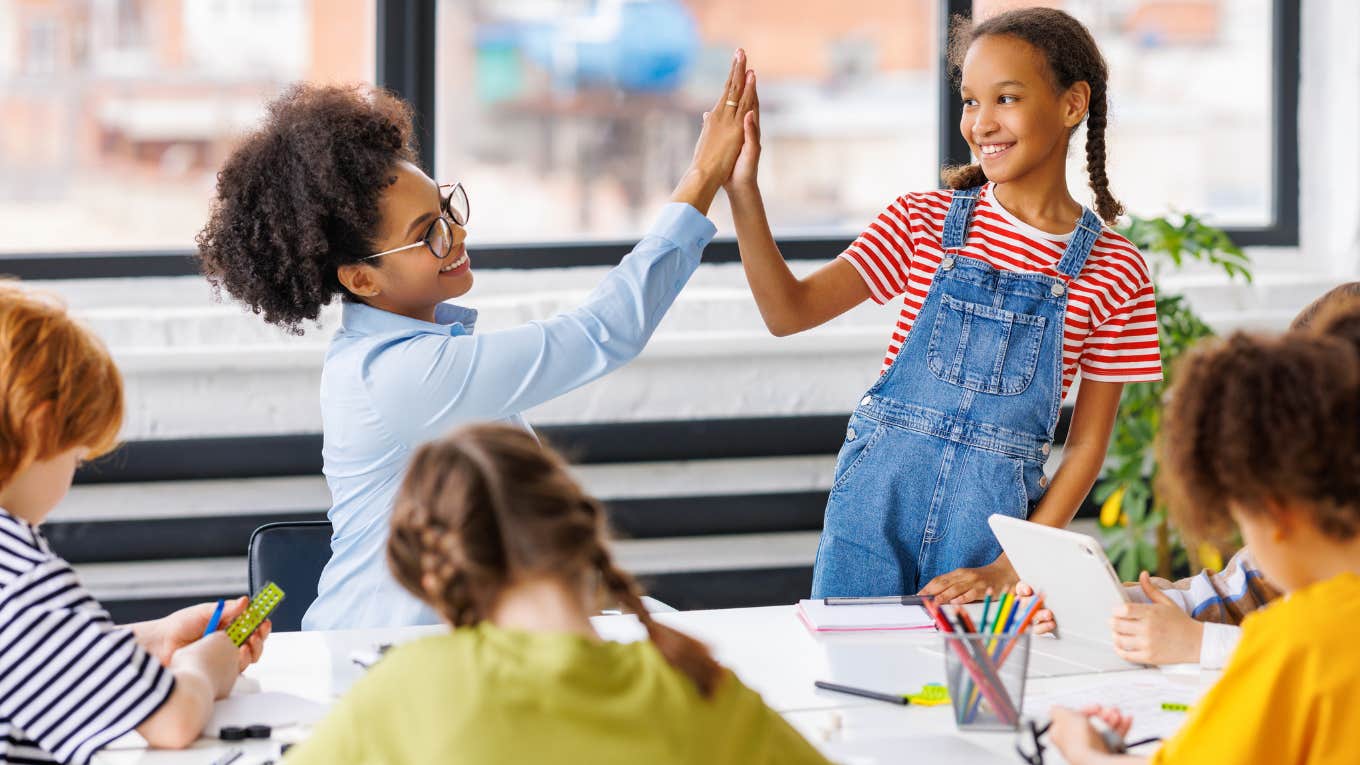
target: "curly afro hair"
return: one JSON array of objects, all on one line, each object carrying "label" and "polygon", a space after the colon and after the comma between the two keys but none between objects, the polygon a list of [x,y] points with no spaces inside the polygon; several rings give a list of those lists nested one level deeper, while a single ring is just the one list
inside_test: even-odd
[{"label": "curly afro hair", "polygon": [[395,180],[391,170],[401,160],[416,162],[410,106],[388,91],[367,86],[294,85],[268,105],[265,123],[238,145],[218,173],[216,193],[207,224],[196,238],[204,273],[216,290],[224,289],[269,322],[301,335],[301,321],[318,319],[321,308],[345,290],[337,276],[338,266],[355,262],[375,250],[372,239],[379,222],[379,196]]},{"label": "curly afro hair", "polygon": [[1354,338],[1360,323],[1360,301],[1345,312],[1338,310],[1321,317],[1317,328],[1270,338],[1238,333],[1225,340],[1205,341],[1179,363],[1176,382],[1169,393],[1158,444],[1159,465],[1158,489],[1181,528],[1196,538],[1223,539],[1231,528],[1230,503],[1236,503],[1246,512],[1263,513],[1265,500],[1304,502],[1317,529],[1336,540],[1350,540],[1360,533],[1360,347]]}]

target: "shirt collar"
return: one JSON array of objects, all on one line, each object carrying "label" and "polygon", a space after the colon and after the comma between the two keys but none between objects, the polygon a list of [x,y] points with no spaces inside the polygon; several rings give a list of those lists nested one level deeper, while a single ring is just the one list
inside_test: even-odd
[{"label": "shirt collar", "polygon": [[26,521],[11,514],[0,506],[0,528],[6,529],[12,537],[16,537],[33,548],[42,552],[46,552],[43,545],[43,539],[38,529]]},{"label": "shirt collar", "polygon": [[344,301],[342,309],[342,329],[358,334],[367,335],[412,332],[424,332],[456,336],[473,334],[478,314],[475,309],[442,302],[435,310],[435,323],[427,322],[379,309],[357,301]]}]

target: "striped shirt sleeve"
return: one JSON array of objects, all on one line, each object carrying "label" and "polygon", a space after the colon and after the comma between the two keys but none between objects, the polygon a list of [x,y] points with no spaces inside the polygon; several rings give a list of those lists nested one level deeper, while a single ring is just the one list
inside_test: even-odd
[{"label": "striped shirt sleeve", "polygon": [[906,291],[914,250],[909,197],[900,197],[881,211],[859,236],[839,256],[853,266],[867,285],[875,302],[885,304]]},{"label": "striped shirt sleeve", "polygon": [[9,723],[12,742],[32,742],[59,762],[85,763],[104,745],[137,727],[169,697],[174,686],[173,675],[137,644],[130,629],[115,627],[108,615],[82,587],[68,564],[49,552],[36,564],[29,550],[29,568],[20,576],[10,579],[0,591],[0,719]]},{"label": "striped shirt sleeve", "polygon": [[1157,381],[1162,379],[1162,367],[1155,293],[1150,279],[1145,272],[1131,268],[1112,269],[1108,278],[1117,301],[1102,320],[1093,312],[1094,325],[1082,348],[1080,369],[1084,378],[1098,381],[1127,383]]},{"label": "striped shirt sleeve", "polygon": [[[1240,626],[1247,614],[1263,608],[1281,595],[1280,591],[1267,581],[1248,549],[1244,547],[1231,558],[1218,573],[1206,569],[1193,576],[1173,582],[1157,577],[1151,578],[1154,586],[1166,594],[1193,618],[1199,621]],[[1135,602],[1149,602],[1137,584],[1129,584],[1126,588]]]}]

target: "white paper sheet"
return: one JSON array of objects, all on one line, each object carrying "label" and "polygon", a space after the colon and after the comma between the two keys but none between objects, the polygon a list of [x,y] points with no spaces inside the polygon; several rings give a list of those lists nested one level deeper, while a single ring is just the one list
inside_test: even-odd
[{"label": "white paper sheet", "polygon": [[1160,705],[1165,702],[1193,705],[1208,691],[1209,684],[1197,678],[1154,676],[1126,679],[1074,690],[1046,694],[1026,695],[1024,707],[1026,716],[1046,719],[1052,705],[1079,708],[1093,704],[1116,707],[1134,719],[1127,741],[1134,741],[1155,736],[1165,739],[1174,734],[1186,720],[1186,712],[1164,711]]},{"label": "white paper sheet", "polygon": [[209,737],[216,737],[221,727],[242,727],[257,724],[265,724],[277,729],[300,725],[313,725],[326,715],[326,707],[313,701],[291,694],[276,692],[257,693],[233,695],[215,703],[213,712],[202,734]]}]

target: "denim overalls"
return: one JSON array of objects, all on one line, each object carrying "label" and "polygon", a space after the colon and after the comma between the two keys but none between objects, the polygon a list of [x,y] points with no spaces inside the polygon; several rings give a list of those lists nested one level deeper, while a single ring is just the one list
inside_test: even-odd
[{"label": "denim overalls", "polygon": [[1102,228],[1098,216],[1086,209],[1056,269],[1061,277],[1004,271],[960,254],[980,189],[956,190],[942,230],[944,256],[908,337],[892,365],[865,394],[852,414],[838,458],[814,570],[813,597],[912,594],[940,573],[992,563],[1001,552],[986,520],[994,512],[1024,519],[1048,486],[1043,471],[1060,413],[1064,330],[1068,282],[1080,272]]}]

